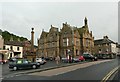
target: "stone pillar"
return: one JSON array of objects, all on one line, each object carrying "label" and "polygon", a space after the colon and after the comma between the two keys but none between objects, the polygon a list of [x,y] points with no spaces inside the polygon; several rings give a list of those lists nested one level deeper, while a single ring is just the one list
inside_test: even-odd
[{"label": "stone pillar", "polygon": [[31,35],[31,55],[30,59],[34,62],[35,62],[36,55],[34,51],[34,28],[32,28]]},{"label": "stone pillar", "polygon": [[31,51],[34,52],[34,28],[32,28],[31,35]]}]

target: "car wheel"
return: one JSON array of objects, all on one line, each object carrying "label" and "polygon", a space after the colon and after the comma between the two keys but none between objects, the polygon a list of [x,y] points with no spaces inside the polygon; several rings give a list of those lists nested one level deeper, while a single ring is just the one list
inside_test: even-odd
[{"label": "car wheel", "polygon": [[37,65],[40,65],[40,62],[38,62]]},{"label": "car wheel", "polygon": [[38,67],[35,65],[32,66],[34,70],[35,69]]},{"label": "car wheel", "polygon": [[17,69],[17,67],[13,67],[13,70],[16,71]]}]

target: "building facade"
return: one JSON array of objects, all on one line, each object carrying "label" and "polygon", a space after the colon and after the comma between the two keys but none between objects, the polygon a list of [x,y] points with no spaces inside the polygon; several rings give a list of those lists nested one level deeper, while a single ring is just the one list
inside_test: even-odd
[{"label": "building facade", "polygon": [[99,39],[94,41],[95,47],[95,53],[106,53],[104,54],[111,53],[115,53],[116,55],[117,51],[117,47],[116,43],[109,39],[108,36],[103,36],[103,39]]},{"label": "building facade", "polygon": [[92,32],[93,31],[89,31],[87,20],[87,19],[85,16],[84,22],[84,26],[81,27],[83,28],[78,28],[79,33],[80,35],[81,49],[81,53],[84,53],[85,52],[93,54],[94,52],[94,38]]},{"label": "building facade", "polygon": [[42,33],[40,39],[38,41],[38,54],[39,56],[50,57],[56,57],[54,56],[59,55],[59,50],[60,48],[59,43],[60,45],[59,40],[59,36],[60,38],[58,28],[54,27],[51,25],[51,30],[50,28],[49,32],[42,31]]},{"label": "building facade", "polygon": [[94,38],[91,31],[90,33],[89,31],[87,22],[87,18],[85,16],[84,22],[84,26],[80,27],[82,28],[73,27],[75,26],[70,26],[70,25],[66,23],[68,22],[64,23],[63,24],[62,29],[60,29],[60,32],[58,28],[54,27],[51,24],[51,27],[49,31],[50,32],[46,32],[43,30],[39,39],[38,40],[38,54],[41,58],[42,56],[45,57],[54,57],[58,55],[62,57],[66,57],[68,55],[73,55],[71,56],[76,57],[84,53],[84,52],[93,53],[94,49]]},{"label": "building facade", "polygon": [[4,48],[4,50],[8,50],[8,54],[6,55],[7,59],[14,57],[22,58],[23,56],[23,46],[21,42],[17,41],[6,41],[8,42],[4,42],[3,50]]},{"label": "building facade", "polygon": [[70,26],[69,24],[65,23],[63,23],[63,27],[60,31],[60,54],[62,57],[66,57],[68,54],[73,56],[74,57],[81,55],[80,54],[80,48],[81,50],[80,46],[81,48],[80,41],[80,37],[79,32],[77,27]]},{"label": "building facade", "polygon": [[28,41],[24,41],[22,42],[23,48],[23,57],[25,57],[30,53],[31,49],[31,42],[27,40]]}]

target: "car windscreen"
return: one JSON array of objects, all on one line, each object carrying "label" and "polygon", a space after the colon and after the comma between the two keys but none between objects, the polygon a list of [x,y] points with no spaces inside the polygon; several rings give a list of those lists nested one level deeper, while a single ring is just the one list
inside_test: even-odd
[{"label": "car windscreen", "polygon": [[88,54],[83,54],[83,56],[88,57],[90,55]]}]

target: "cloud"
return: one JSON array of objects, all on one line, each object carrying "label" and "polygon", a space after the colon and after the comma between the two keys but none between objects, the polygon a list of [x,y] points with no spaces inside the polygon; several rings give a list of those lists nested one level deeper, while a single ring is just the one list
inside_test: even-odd
[{"label": "cloud", "polygon": [[[31,29],[33,26],[35,29],[35,40],[40,37],[40,35],[43,28],[45,31],[49,31],[50,26],[51,24],[59,28],[62,28],[62,23],[67,22],[72,26],[82,27],[84,23],[84,19],[85,15],[88,19],[89,27],[89,29],[94,32],[93,33],[96,39],[97,38],[103,37],[103,35],[107,35],[112,39],[115,41],[117,41],[118,19],[117,21],[118,16],[117,7],[117,2],[66,2],[60,2],[62,3],[56,2],[9,2],[5,3],[2,3],[2,16],[3,18],[2,23],[3,21],[2,26],[4,30],[7,30],[21,36],[28,37],[26,38],[30,39],[30,35]],[[37,41],[34,43],[37,44]]]}]

